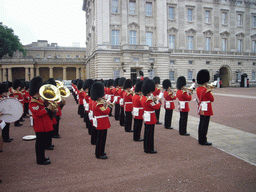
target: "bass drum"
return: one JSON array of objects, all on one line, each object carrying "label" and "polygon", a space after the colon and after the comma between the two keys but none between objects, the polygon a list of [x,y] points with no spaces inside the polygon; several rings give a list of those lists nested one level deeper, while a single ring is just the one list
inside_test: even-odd
[{"label": "bass drum", "polygon": [[8,99],[1,100],[0,103],[0,111],[3,115],[0,116],[0,120],[4,120],[7,123],[11,123],[16,121],[20,119],[23,114],[23,106],[19,101],[14,98],[6,98]]}]

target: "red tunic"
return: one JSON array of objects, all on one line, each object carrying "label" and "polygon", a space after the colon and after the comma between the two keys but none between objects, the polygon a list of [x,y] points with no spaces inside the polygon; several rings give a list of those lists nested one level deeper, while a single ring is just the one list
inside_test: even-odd
[{"label": "red tunic", "polygon": [[[176,93],[176,97],[178,98],[179,102],[179,108],[181,112],[188,112],[190,111],[188,101],[191,101],[192,98],[190,94],[189,96],[186,91],[178,90]],[[185,108],[180,107],[183,105],[182,102],[185,102]]]},{"label": "red tunic", "polygon": [[175,109],[175,106],[173,101],[176,100],[176,96],[174,96],[171,92],[165,91],[164,94],[165,101],[164,104],[164,108],[170,110]]},{"label": "red tunic", "polygon": [[20,101],[20,103],[24,104],[24,99],[21,92],[17,91],[13,91],[13,93],[8,97],[13,97]]},{"label": "red tunic", "polygon": [[49,116],[45,108],[45,106],[43,101],[40,97],[39,99],[32,98],[30,104],[29,103],[29,108],[32,114],[33,120],[33,127],[35,132],[48,132],[53,130],[52,121]]},{"label": "red tunic", "polygon": [[89,112],[89,106],[90,96],[87,94],[86,93],[84,106],[85,110],[85,111]]},{"label": "red tunic", "polygon": [[[145,96],[143,96],[141,100],[141,104],[144,110],[144,122],[147,124],[156,124],[157,121],[155,113],[156,112],[154,111],[159,109],[161,105],[160,103],[156,104],[152,99]],[[147,121],[145,118],[145,116],[148,112],[150,115],[150,121]]]},{"label": "red tunic", "polygon": [[119,90],[119,88],[114,88],[113,91],[115,104],[119,104],[120,96],[118,92]]},{"label": "red tunic", "polygon": [[30,96],[28,91],[24,91],[24,96],[23,94],[24,99],[24,103],[29,103],[31,99],[31,96]]},{"label": "red tunic", "polygon": [[[214,100],[214,98],[211,92],[211,90],[206,88],[207,87],[201,86],[196,89],[197,96],[199,101],[198,105],[198,109],[200,107],[201,110],[197,110],[199,111],[199,115],[210,116],[214,115],[213,114],[212,106],[211,102],[215,101]],[[208,106],[207,107],[203,107],[204,104]]]},{"label": "red tunic", "polygon": [[85,100],[86,94],[84,91],[80,91],[79,94],[79,105],[83,105],[84,104],[83,102],[84,98]]},{"label": "red tunic", "polygon": [[123,92],[124,104],[124,111],[129,112],[131,112],[133,109],[133,105],[132,100],[133,96],[132,92],[123,91],[125,92]]},{"label": "red tunic", "polygon": [[97,101],[95,102],[94,102],[92,106],[92,110],[94,115],[94,120],[98,121],[97,122],[97,124],[96,129],[99,130],[103,130],[107,129],[111,127],[108,115],[110,112],[110,108],[106,107],[104,107],[103,103]]},{"label": "red tunic", "polygon": [[114,88],[109,88],[108,93],[109,95],[109,97],[108,100],[109,98],[112,103],[114,100],[114,93],[113,92]]},{"label": "red tunic", "polygon": [[161,91],[159,88],[155,88],[155,90],[152,94],[155,96],[158,96],[161,92]]},{"label": "red tunic", "polygon": [[120,106],[123,107],[124,107],[124,103],[123,96],[124,90],[120,88],[118,91],[120,97],[119,102]]},{"label": "red tunic", "polygon": [[141,96],[137,94],[135,94],[132,99],[133,105],[133,117],[136,119],[143,119],[143,115],[144,111],[142,106],[141,103],[142,96]]}]

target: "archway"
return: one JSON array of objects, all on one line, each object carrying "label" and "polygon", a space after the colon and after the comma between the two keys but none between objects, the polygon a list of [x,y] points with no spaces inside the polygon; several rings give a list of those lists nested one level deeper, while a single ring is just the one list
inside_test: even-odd
[{"label": "archway", "polygon": [[227,67],[224,66],[220,68],[220,76],[222,83],[222,87],[228,87],[229,85],[230,78],[229,71]]}]

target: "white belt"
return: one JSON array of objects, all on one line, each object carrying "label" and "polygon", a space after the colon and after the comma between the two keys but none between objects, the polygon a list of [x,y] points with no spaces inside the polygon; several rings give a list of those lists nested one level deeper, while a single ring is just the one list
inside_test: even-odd
[{"label": "white belt", "polygon": [[90,121],[91,120],[93,119],[93,112],[94,111],[90,110],[88,116]]},{"label": "white belt", "polygon": [[185,103],[189,102],[187,101],[179,101],[179,108],[181,109],[185,109]]},{"label": "white belt", "polygon": [[202,111],[208,111],[208,107],[207,103],[210,103],[210,101],[201,101],[200,107]]},{"label": "white belt", "polygon": [[139,110],[144,108],[140,107],[133,107],[133,116],[139,116]]},{"label": "white belt", "polygon": [[166,101],[166,108],[170,108],[171,107],[170,104],[171,103],[175,102],[173,101]]},{"label": "white belt", "polygon": [[125,102],[125,104],[132,104],[134,102]]},{"label": "white belt", "polygon": [[175,101],[166,101],[167,104],[167,102],[170,103]]},{"label": "white belt", "polygon": [[145,122],[150,122],[151,121],[151,117],[150,113],[155,113],[155,111],[144,111],[143,118]]},{"label": "white belt", "polygon": [[105,115],[101,116],[96,116],[92,119],[93,121],[93,126],[97,128],[97,119],[102,118],[108,117],[108,115]]},{"label": "white belt", "polygon": [[143,111],[146,113],[154,113],[156,111]]}]

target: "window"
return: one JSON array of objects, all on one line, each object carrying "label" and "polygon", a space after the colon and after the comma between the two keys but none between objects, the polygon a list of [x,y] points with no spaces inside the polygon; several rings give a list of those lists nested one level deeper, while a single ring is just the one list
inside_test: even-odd
[{"label": "window", "polygon": [[38,54],[37,53],[36,58],[40,58],[40,55]]},{"label": "window", "polygon": [[227,39],[223,38],[222,41],[222,51],[227,51]]},{"label": "window", "polygon": [[256,80],[255,77],[255,71],[253,69],[252,74],[252,80],[255,81]]},{"label": "window", "polygon": [[170,60],[170,65],[174,65],[175,63],[175,61],[174,60]]},{"label": "window", "polygon": [[151,48],[152,44],[152,39],[153,33],[151,32],[146,32],[146,45],[150,46]]},{"label": "window", "polygon": [[120,58],[114,58],[114,62],[120,62]]},{"label": "window", "polygon": [[149,59],[149,63],[152,64],[150,63],[154,63],[154,59]]},{"label": "window", "polygon": [[193,75],[193,71],[188,71],[188,78],[187,76],[188,81],[192,81]]},{"label": "window", "polygon": [[169,71],[169,77],[170,81],[174,81],[174,71]]},{"label": "window", "polygon": [[206,61],[206,65],[210,65],[210,61]]},{"label": "window", "polygon": [[193,48],[193,36],[188,36],[188,50],[192,50]]},{"label": "window", "polygon": [[52,56],[50,55],[48,55],[47,58],[52,58]]},{"label": "window", "polygon": [[71,58],[71,55],[68,55],[65,57],[70,58]]},{"label": "window", "polygon": [[139,62],[139,58],[133,58],[134,63],[135,62]]},{"label": "window", "polygon": [[189,62],[188,60],[188,64],[192,65],[193,63],[194,62],[190,60]]},{"label": "window", "polygon": [[135,15],[133,14],[135,14],[135,10],[136,2],[137,1],[131,0],[129,2],[129,14]]},{"label": "window", "polygon": [[255,53],[256,53],[256,41],[253,41],[252,44],[252,52]]},{"label": "window", "polygon": [[152,16],[152,2],[146,2],[146,16]]},{"label": "window", "polygon": [[227,25],[227,13],[226,12],[222,12],[222,25]]},{"label": "window", "polygon": [[149,72],[149,78],[152,79],[155,77],[154,73],[154,69],[150,71]]},{"label": "window", "polygon": [[170,49],[174,49],[175,47],[175,36],[173,35],[169,35],[169,47]]},{"label": "window", "polygon": [[57,58],[61,58],[61,56],[59,55],[57,55]]},{"label": "window", "polygon": [[256,16],[253,16],[252,21],[252,25],[255,29],[256,27]]},{"label": "window", "polygon": [[175,18],[174,11],[174,7],[169,7],[169,19],[174,20]]},{"label": "window", "polygon": [[118,13],[118,0],[112,0],[111,3],[111,13]]},{"label": "window", "polygon": [[211,11],[207,10],[205,12],[205,23],[210,23],[210,12]]},{"label": "window", "polygon": [[242,14],[238,14],[237,17],[237,24],[238,26],[242,26],[243,24],[242,19],[242,17],[243,19]]},{"label": "window", "polygon": [[255,62],[251,65],[255,66],[256,64]]},{"label": "window", "polygon": [[79,55],[76,55],[76,58],[79,58]]},{"label": "window", "polygon": [[237,0],[237,4],[242,4],[243,3],[242,0]]},{"label": "window", "polygon": [[238,46],[237,44],[238,48],[238,52],[242,52],[242,40],[240,38],[238,41]]},{"label": "window", "polygon": [[111,44],[114,45],[119,45],[119,31],[117,30],[112,30],[111,35],[112,36],[111,39]]},{"label": "window", "polygon": [[114,69],[113,74],[115,80],[117,78],[120,77],[120,69]]},{"label": "window", "polygon": [[129,44],[132,45],[136,45],[136,31],[129,31]]},{"label": "window", "polygon": [[187,16],[187,20],[190,22],[194,21],[193,20],[193,9],[188,9],[187,13],[188,15]]},{"label": "window", "polygon": [[206,37],[205,40],[205,49],[206,51],[210,51],[211,49],[210,45],[211,39],[210,37]]},{"label": "window", "polygon": [[242,62],[238,62],[238,65],[242,65]]}]

